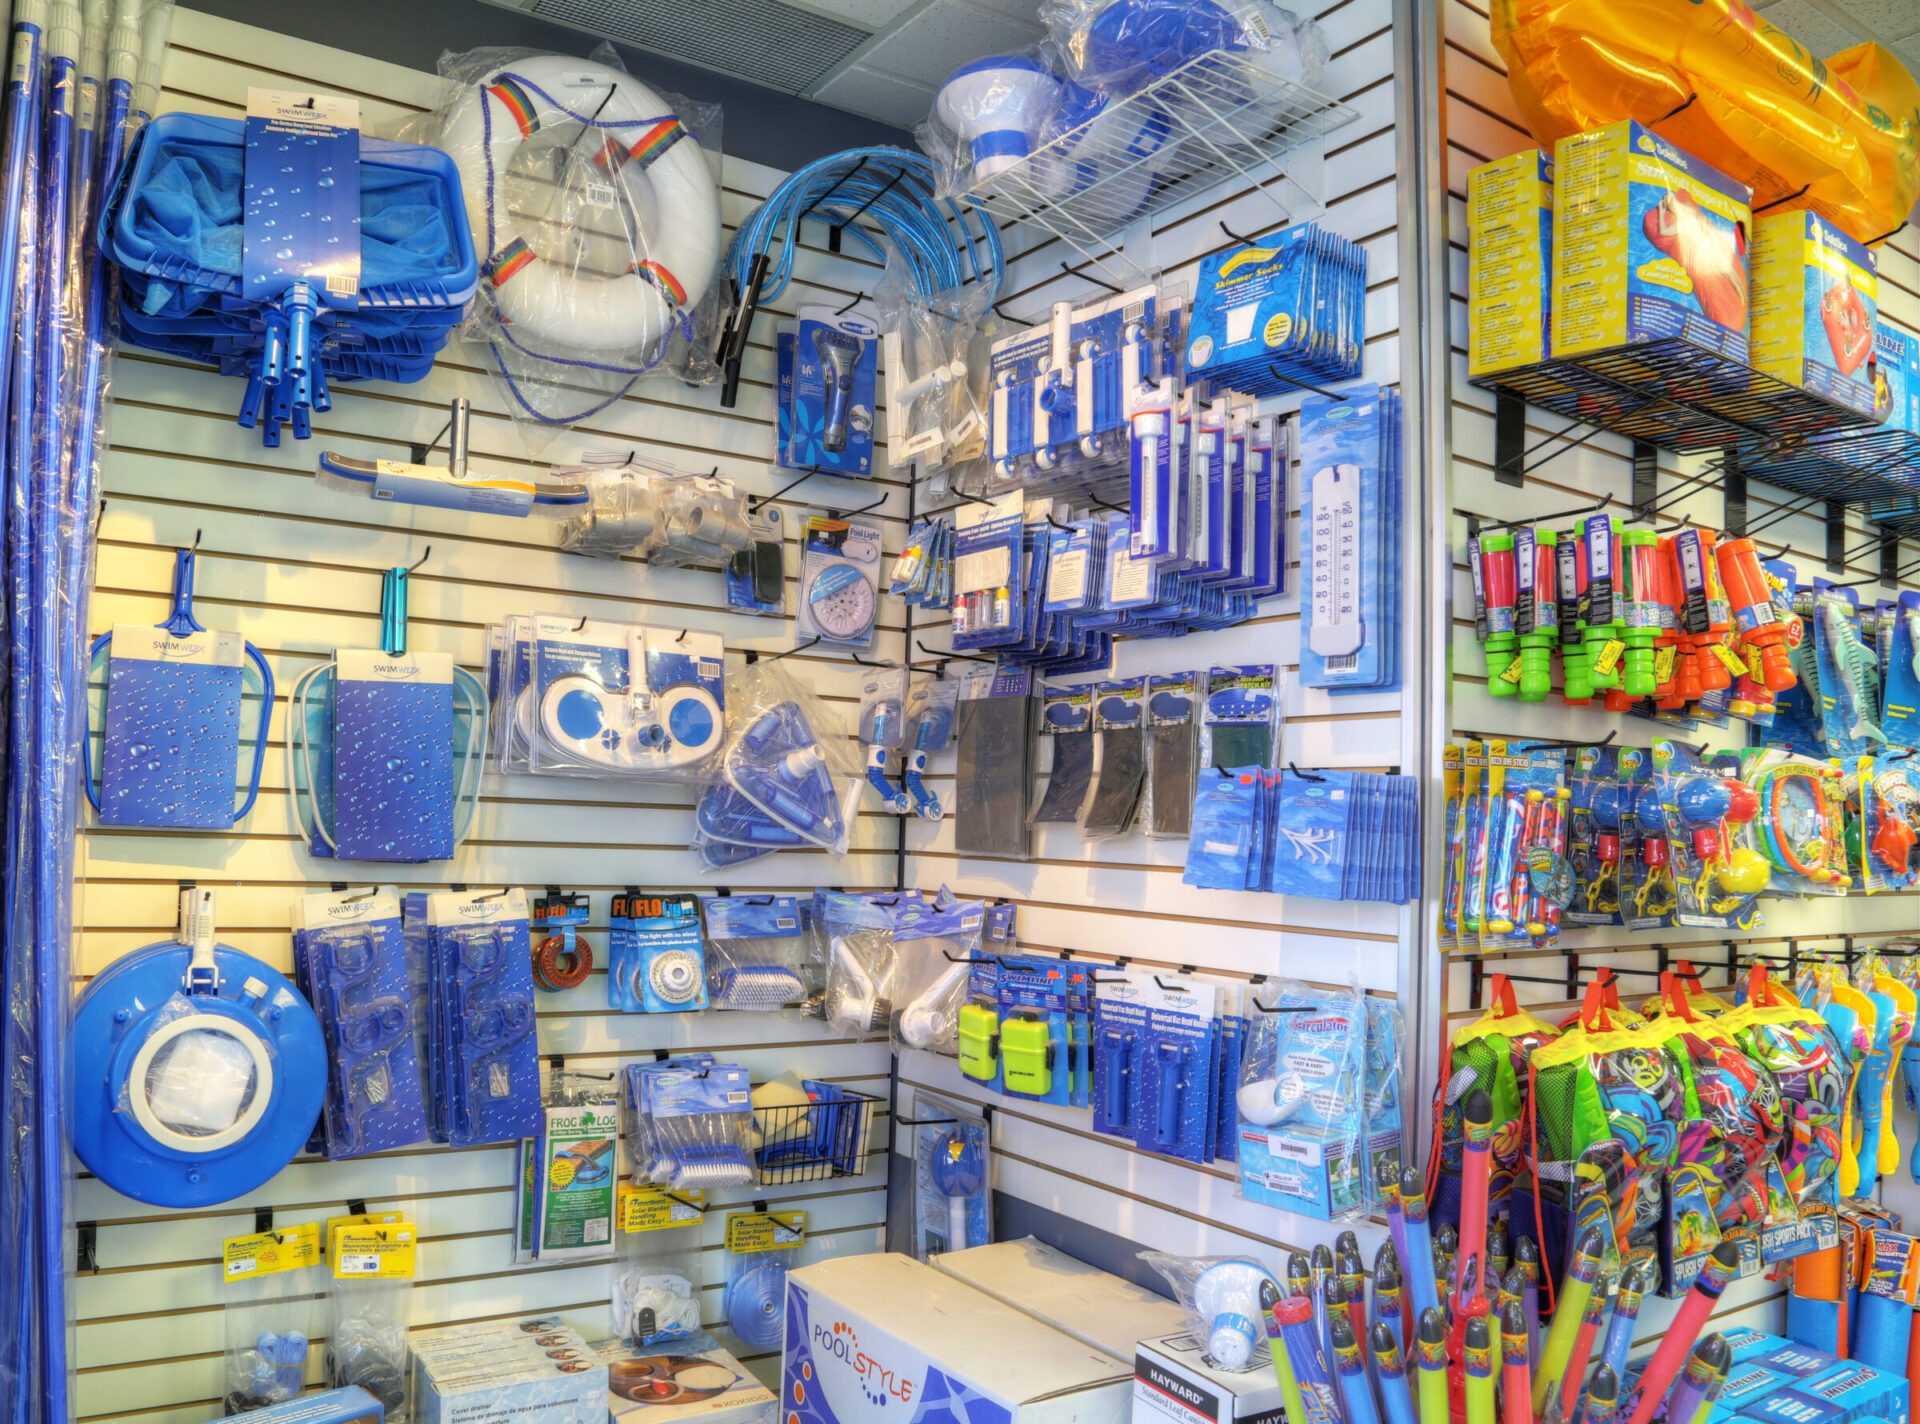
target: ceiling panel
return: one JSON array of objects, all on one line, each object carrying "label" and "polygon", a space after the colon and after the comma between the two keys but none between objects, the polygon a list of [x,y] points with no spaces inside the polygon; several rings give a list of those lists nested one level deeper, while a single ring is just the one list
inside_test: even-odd
[{"label": "ceiling panel", "polygon": [[872,70],[856,65],[843,71],[818,89],[812,97],[822,103],[911,129],[925,118],[932,106],[935,90],[933,86]]},{"label": "ceiling panel", "polygon": [[675,59],[743,78],[789,94],[805,94],[867,40],[870,31],[772,0],[537,0],[532,4],[490,0],[494,3],[531,11],[541,18]]},{"label": "ceiling panel", "polygon": [[1017,50],[1037,43],[1043,34],[1032,8],[1023,20],[975,6],[964,0],[935,0],[883,35],[859,58],[862,65],[937,86],[948,74],[965,63],[981,57]]}]

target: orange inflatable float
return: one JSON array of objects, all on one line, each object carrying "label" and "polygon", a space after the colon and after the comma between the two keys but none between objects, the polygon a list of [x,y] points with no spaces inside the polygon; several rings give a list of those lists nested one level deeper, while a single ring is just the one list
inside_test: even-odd
[{"label": "orange inflatable float", "polygon": [[1873,242],[1899,228],[1920,196],[1920,83],[1879,44],[1861,44],[1823,61],[1737,0],[1492,0],[1492,39],[1508,66],[1510,86],[1528,124],[1543,147],[1562,137],[1626,119],[1638,120],[1674,144],[1753,188],[1753,208],[1812,208],[1860,242]]}]

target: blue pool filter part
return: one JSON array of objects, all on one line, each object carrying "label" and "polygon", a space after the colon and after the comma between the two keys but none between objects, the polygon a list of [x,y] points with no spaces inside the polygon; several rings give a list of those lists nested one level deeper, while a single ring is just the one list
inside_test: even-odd
[{"label": "blue pool filter part", "polygon": [[[272,670],[258,648],[233,633],[209,631],[194,617],[193,598],[196,551],[177,549],[171,614],[157,626],[123,625],[97,637],[91,646],[87,709],[90,724],[83,744],[83,787],[104,825],[227,830],[252,808],[260,784],[274,693]],[[249,681],[255,705],[244,751],[242,729]],[[94,775],[95,722],[101,742],[98,785]],[[104,716],[94,708],[104,698]]]},{"label": "blue pool filter part", "polygon": [[460,1146],[509,1141],[539,1134],[542,1112],[527,903],[524,890],[513,888],[484,892],[440,891],[426,896],[429,1069],[429,1134],[434,1140]]},{"label": "blue pool filter part", "polygon": [[75,1152],[86,1167],[116,1192],[152,1205],[182,1208],[206,1206],[248,1194],[282,1169],[303,1146],[321,1110],[327,1079],[327,1051],[319,1020],[296,986],[269,965],[215,940],[212,890],[183,890],[181,936],[125,955],[92,981],[76,1007],[69,1043],[69,1126]]}]

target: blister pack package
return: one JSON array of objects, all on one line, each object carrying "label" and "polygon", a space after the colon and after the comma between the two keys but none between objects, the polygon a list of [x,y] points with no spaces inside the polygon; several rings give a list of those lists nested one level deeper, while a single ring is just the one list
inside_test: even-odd
[{"label": "blister pack package", "polygon": [[897,914],[893,938],[895,962],[890,991],[897,1008],[893,1024],[896,1041],[901,1046],[935,1051],[954,1047],[958,1011],[965,995],[967,977],[982,943],[985,907],[980,901],[953,901],[931,905],[902,905]]},{"label": "blister pack package", "polygon": [[635,1181],[658,1183],[676,1189],[744,1186],[755,1180],[747,1139],[751,1123],[751,1089],[746,1069],[731,1065],[682,1061],[631,1066],[626,1071],[625,1107]]},{"label": "blister pack package", "polygon": [[810,994],[808,955],[797,902],[793,896],[760,895],[720,895],[700,898],[706,929],[706,957],[709,1002],[712,1009],[774,1011],[799,1004]]},{"label": "blister pack package", "polygon": [[539,1129],[541,1101],[526,892],[513,888],[494,892],[437,891],[425,896],[429,1059],[429,1132],[433,1139],[461,1147],[534,1136]]}]

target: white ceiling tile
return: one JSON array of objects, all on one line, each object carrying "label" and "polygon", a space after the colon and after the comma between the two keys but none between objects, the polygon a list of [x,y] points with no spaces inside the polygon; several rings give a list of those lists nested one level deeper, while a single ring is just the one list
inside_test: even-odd
[{"label": "white ceiling tile", "polygon": [[935,0],[861,54],[860,64],[936,86],[951,72],[974,59],[1020,50],[1037,43],[1043,33],[1030,8],[1025,19],[1018,19],[955,0]]},{"label": "white ceiling tile", "polygon": [[911,7],[915,0],[778,0],[783,4],[801,10],[823,15],[874,32],[881,31],[890,25]]},{"label": "white ceiling tile", "polygon": [[1791,36],[1818,57],[1823,58],[1859,42],[1857,36],[1831,19],[1808,0],[1779,0],[1766,13],[1767,21]]},{"label": "white ceiling tile", "polygon": [[818,102],[910,129],[925,118],[932,105],[935,90],[931,86],[855,66],[845,71],[817,90],[813,96]]},{"label": "white ceiling tile", "polygon": [[[1857,25],[1862,34],[1875,34],[1889,38],[1903,36],[1920,24],[1920,0],[1844,0],[1844,5],[1840,7],[1848,25]],[[1835,13],[1830,6],[1829,14]]]},{"label": "white ceiling tile", "polygon": [[1010,18],[1032,24],[1037,23],[1037,14],[1039,7],[1037,0],[974,0],[974,3],[984,6]]}]

